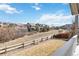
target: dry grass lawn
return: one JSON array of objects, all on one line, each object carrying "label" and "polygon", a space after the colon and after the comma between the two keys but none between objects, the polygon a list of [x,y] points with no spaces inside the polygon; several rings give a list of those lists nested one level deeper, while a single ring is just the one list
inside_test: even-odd
[{"label": "dry grass lawn", "polygon": [[64,45],[65,41],[61,40],[49,40],[44,42],[37,44],[39,45],[35,45],[30,48],[26,49],[15,54],[13,55],[20,56],[45,56],[49,55],[54,52],[57,51],[55,50]]}]

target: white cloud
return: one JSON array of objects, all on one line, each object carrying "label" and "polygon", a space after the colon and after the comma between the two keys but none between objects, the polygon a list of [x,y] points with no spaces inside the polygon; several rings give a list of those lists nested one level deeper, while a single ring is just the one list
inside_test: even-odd
[{"label": "white cloud", "polygon": [[35,5],[31,7],[34,8],[36,10],[40,10],[41,9],[38,3],[35,3]]},{"label": "white cloud", "polygon": [[60,25],[58,26],[63,25],[67,23],[71,23],[72,21],[72,19],[74,19],[72,15],[65,15],[61,13],[62,14],[45,14],[40,17],[36,22],[44,24],[52,25],[52,24],[56,25]]},{"label": "white cloud", "polygon": [[32,6],[32,8],[34,8],[36,10],[40,10],[41,8],[37,6]]},{"label": "white cloud", "polygon": [[36,6],[40,5],[38,4],[40,3],[35,3]]},{"label": "white cloud", "polygon": [[5,4],[0,4],[0,10],[5,12],[6,13],[12,14],[15,13],[19,13],[23,11],[21,10],[18,11],[16,8],[9,6],[11,5]]}]

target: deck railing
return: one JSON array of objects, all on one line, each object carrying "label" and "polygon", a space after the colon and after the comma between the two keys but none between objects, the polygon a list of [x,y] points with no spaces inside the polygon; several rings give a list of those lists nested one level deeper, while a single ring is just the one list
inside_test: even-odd
[{"label": "deck railing", "polygon": [[55,51],[55,53],[49,55],[56,56],[72,56],[75,51],[77,44],[77,35],[76,35],[72,37],[68,42],[63,45],[63,47],[61,47]]}]

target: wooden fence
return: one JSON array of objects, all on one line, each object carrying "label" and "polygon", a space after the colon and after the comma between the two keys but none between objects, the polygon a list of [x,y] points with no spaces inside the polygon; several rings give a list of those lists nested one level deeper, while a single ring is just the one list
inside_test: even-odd
[{"label": "wooden fence", "polygon": [[41,42],[51,39],[53,39],[53,35],[51,36],[47,36],[42,38],[29,41],[21,43],[11,46],[7,47],[7,46],[4,48],[0,48],[0,54],[7,53],[7,52],[12,50],[15,49],[22,48],[26,47],[30,45],[35,45]]},{"label": "wooden fence", "polygon": [[[63,47],[61,47],[58,49],[57,50],[55,53],[49,55],[54,56],[68,56],[73,55],[74,50],[77,43],[76,44],[77,40],[77,35],[73,37],[66,43],[65,43]],[[8,52],[14,49],[23,48],[31,45],[35,45],[40,43],[41,42],[51,39],[53,39],[53,34],[52,36],[48,36],[41,38],[29,41],[21,43],[11,46],[0,49],[0,54],[3,54]]]}]

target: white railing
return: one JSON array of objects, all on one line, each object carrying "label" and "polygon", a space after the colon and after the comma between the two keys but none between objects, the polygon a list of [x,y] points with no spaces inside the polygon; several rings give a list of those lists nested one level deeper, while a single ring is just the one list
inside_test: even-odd
[{"label": "white railing", "polygon": [[72,56],[75,51],[77,43],[77,35],[74,36],[67,42],[61,47],[55,51],[56,52],[49,55],[56,56]]}]

